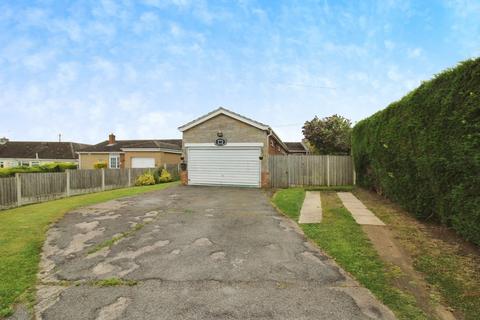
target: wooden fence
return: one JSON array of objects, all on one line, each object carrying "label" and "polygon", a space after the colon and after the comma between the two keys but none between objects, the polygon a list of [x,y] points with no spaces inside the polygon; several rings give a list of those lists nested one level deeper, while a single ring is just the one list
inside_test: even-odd
[{"label": "wooden fence", "polygon": [[[0,178],[0,209],[5,209],[27,204],[41,202],[75,195],[102,191],[133,186],[137,177],[146,172],[152,172],[156,169],[147,169],[136,168],[132,169],[121,169],[67,170],[66,172],[52,173],[17,173],[15,177]],[[170,173],[175,181],[179,179],[179,165],[175,164],[173,165],[165,164],[164,166]]]},{"label": "wooden fence", "polygon": [[282,188],[296,186],[329,186],[350,185],[355,184],[355,175],[352,156],[322,155],[271,155],[269,159],[270,186],[276,188]]}]

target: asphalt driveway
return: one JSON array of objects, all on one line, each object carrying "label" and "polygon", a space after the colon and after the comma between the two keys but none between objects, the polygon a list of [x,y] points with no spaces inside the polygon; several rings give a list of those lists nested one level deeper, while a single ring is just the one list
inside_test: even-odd
[{"label": "asphalt driveway", "polygon": [[202,187],[177,187],[83,208],[69,213],[49,231],[42,258],[36,312],[37,319],[370,319],[391,319],[392,313],[373,298],[370,293],[348,277],[328,258],[306,240],[295,224],[277,213],[262,190]]}]

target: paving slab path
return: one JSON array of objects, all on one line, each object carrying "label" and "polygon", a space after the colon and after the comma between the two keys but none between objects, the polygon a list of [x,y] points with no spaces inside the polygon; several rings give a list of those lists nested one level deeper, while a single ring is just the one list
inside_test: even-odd
[{"label": "paving slab path", "polygon": [[[296,223],[280,214],[273,208],[264,192],[257,189],[198,187],[189,186],[172,188],[77,209],[67,214],[49,230],[41,260],[35,314],[37,319],[288,319],[395,319],[390,310],[376,300],[368,290],[360,286],[321,251],[304,237]],[[111,239],[120,239],[112,245]],[[111,279],[103,283],[98,281]]]},{"label": "paving slab path", "polygon": [[352,215],[356,222],[361,225],[373,225],[384,226],[385,224],[368,209],[367,209],[365,205],[350,192],[339,192],[337,193],[343,204]]},{"label": "paving slab path", "polygon": [[322,219],[322,211],[320,193],[321,192],[307,191],[305,197],[300,213],[299,222],[301,224],[316,223],[320,223]]}]

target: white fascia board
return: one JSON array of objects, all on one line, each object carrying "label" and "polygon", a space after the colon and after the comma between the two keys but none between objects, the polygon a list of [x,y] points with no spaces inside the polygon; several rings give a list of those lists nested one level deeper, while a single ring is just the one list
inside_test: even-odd
[{"label": "white fascia board", "polygon": [[228,143],[227,141],[227,144],[222,146],[218,146],[213,143],[185,143],[185,147],[187,148],[204,147],[216,147],[220,148],[237,147],[263,147],[265,143]]},{"label": "white fascia board", "polygon": [[246,123],[252,126],[262,130],[268,130],[269,128],[268,126],[264,126],[247,119],[236,114],[234,114],[228,111],[223,109],[219,109],[219,110],[201,118],[194,122],[180,127],[178,129],[182,132],[191,128],[212,118],[218,115],[223,114],[242,122]]},{"label": "white fascia board", "polygon": [[121,148],[122,151],[127,152],[157,152],[176,153],[180,154],[183,153],[179,150],[170,149],[160,148]]}]

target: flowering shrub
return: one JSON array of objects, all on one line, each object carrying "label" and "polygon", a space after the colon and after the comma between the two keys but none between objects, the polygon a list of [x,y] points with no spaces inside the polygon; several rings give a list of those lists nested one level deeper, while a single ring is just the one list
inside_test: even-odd
[{"label": "flowering shrub", "polygon": [[155,180],[153,174],[149,173],[144,173],[137,178],[134,185],[139,186],[153,185],[155,184]]},{"label": "flowering shrub", "polygon": [[171,175],[166,169],[162,169],[159,179],[160,183],[164,183],[172,181],[172,179]]}]

